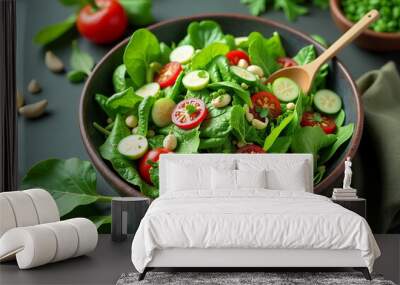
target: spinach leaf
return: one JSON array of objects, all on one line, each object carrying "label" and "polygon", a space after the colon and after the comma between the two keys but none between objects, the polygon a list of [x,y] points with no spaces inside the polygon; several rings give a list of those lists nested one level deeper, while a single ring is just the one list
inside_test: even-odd
[{"label": "spinach leaf", "polygon": [[263,69],[265,77],[267,77],[280,68],[274,56],[274,55],[271,51],[272,43],[271,46],[267,46],[264,38],[261,36],[256,38],[250,42],[248,51],[252,64],[258,65]]},{"label": "spinach leaf", "polygon": [[266,9],[266,0],[240,0],[241,3],[247,5],[249,8],[250,13],[255,16],[257,16],[264,12]]},{"label": "spinach leaf", "polygon": [[320,150],[333,144],[336,140],[336,136],[332,134],[326,135],[320,126],[313,127],[304,127],[297,129],[297,130],[292,138],[291,151],[295,153],[309,153],[313,154],[314,160],[314,166],[317,167],[318,154]]},{"label": "spinach leaf", "polygon": [[87,53],[80,50],[76,40],[72,42],[72,52],[70,60],[70,64],[72,68],[72,69],[85,72],[88,76],[90,74],[92,69],[94,66],[94,61],[92,57]]},{"label": "spinach leaf", "polygon": [[80,83],[84,81],[87,76],[87,75],[84,71],[78,70],[72,70],[68,72],[67,76],[68,80],[72,83]]},{"label": "spinach leaf", "polygon": [[194,70],[199,69],[203,69],[216,57],[220,55],[224,55],[229,52],[229,48],[230,47],[225,44],[221,43],[212,43],[195,55],[192,60],[192,69]]},{"label": "spinach leaf", "polygon": [[197,153],[200,143],[200,132],[198,127],[190,130],[186,130],[180,129],[181,128],[175,126],[173,130],[174,135],[177,137],[178,142],[178,146],[176,150],[174,151],[177,153],[184,153],[188,154],[193,153]]},{"label": "spinach leaf", "polygon": [[[328,47],[329,47],[328,41],[323,37],[321,35],[315,34],[311,34],[313,35],[310,35],[314,40],[323,46],[327,48]],[[326,0],[322,0],[324,1]]]},{"label": "spinach leaf", "polygon": [[120,154],[117,148],[118,144],[122,139],[130,134],[130,130],[125,124],[123,117],[119,114],[117,114],[114,121],[114,125],[110,135],[108,136],[106,141],[99,149],[101,156],[112,164],[113,168],[123,179],[132,184],[139,187],[142,193],[147,196],[155,199],[158,195],[158,189],[145,183],[141,178],[133,163]]},{"label": "spinach leaf", "polygon": [[230,133],[231,129],[230,119],[231,115],[231,111],[232,107],[229,107],[226,111],[226,112],[216,117],[212,118],[208,118],[204,121],[203,122],[200,129],[201,135],[202,137],[215,138],[225,137]]},{"label": "spinach leaf", "polygon": [[123,61],[126,67],[126,69],[132,80],[136,88],[143,86],[147,82],[152,81],[152,71],[149,66],[151,62],[158,60],[160,53],[160,48],[158,40],[151,32],[146,29],[140,29],[135,31],[131,37],[129,42],[125,49],[123,57]]},{"label": "spinach leaf", "polygon": [[316,57],[316,53],[315,49],[313,45],[308,45],[299,50],[298,53],[292,58],[300,65],[304,65],[309,63],[313,61]]},{"label": "spinach leaf", "polygon": [[266,50],[268,50],[270,55],[276,60],[279,57],[285,57],[286,55],[286,53],[283,47],[279,33],[275,32],[274,32],[272,36],[272,37],[265,39],[265,44]]},{"label": "spinach leaf", "polygon": [[165,64],[169,63],[170,60],[169,57],[172,50],[168,45],[163,42],[161,42],[160,45],[160,56],[159,60],[160,64],[164,65]]},{"label": "spinach leaf", "polygon": [[148,162],[151,167],[149,171],[150,177],[151,182],[155,185],[155,187],[159,188],[159,163],[157,162],[153,162],[152,160],[148,160]]},{"label": "spinach leaf", "polygon": [[292,141],[292,137],[288,136],[280,136],[282,137],[278,137],[268,151],[270,153],[287,153],[290,147]]},{"label": "spinach leaf", "polygon": [[342,108],[337,115],[335,117],[335,123],[338,128],[342,126],[345,120],[345,112]]},{"label": "spinach leaf", "polygon": [[144,98],[138,95],[134,92],[132,87],[129,87],[129,88],[121,92],[115,94],[107,99],[106,105],[108,110],[111,110],[114,114],[119,113],[123,114],[132,111],[136,104],[142,101],[143,99]]},{"label": "spinach leaf", "polygon": [[252,125],[248,124],[246,124],[246,133],[245,138],[246,142],[251,142],[255,143],[259,145],[263,145],[265,137],[265,131],[255,129]]},{"label": "spinach leaf", "polygon": [[304,112],[307,108],[311,106],[311,96],[308,96],[301,92],[297,100],[296,99],[296,104],[294,112],[294,117],[290,124],[286,130],[285,133],[289,135],[293,134],[297,129],[301,127],[300,123]]},{"label": "spinach leaf", "polygon": [[96,191],[96,173],[94,168],[90,162],[81,160],[77,158],[66,159],[68,160],[58,159],[50,159],[42,161],[34,165],[28,172],[22,181],[22,189],[36,188],[39,187],[47,190],[52,195],[56,202],[61,216],[64,216],[79,206],[88,205],[97,202],[102,202],[111,203],[112,197],[99,195]]},{"label": "spinach leaf", "polygon": [[215,61],[215,59],[214,59],[209,66],[207,72],[208,70],[209,76],[210,74],[210,79],[211,83],[214,83],[222,81],[221,75],[218,69],[217,63]]},{"label": "spinach leaf", "polygon": [[108,117],[113,118],[114,116],[114,114],[112,110],[111,111],[107,105],[107,103],[108,97],[107,97],[99,93],[95,95],[95,100],[99,105],[103,111],[107,114]]},{"label": "spinach leaf", "polygon": [[285,15],[289,21],[293,21],[297,19],[297,17],[308,13],[308,9],[304,6],[300,5],[294,0],[275,0],[275,3],[274,8],[277,9],[282,9]]},{"label": "spinach leaf", "polygon": [[347,141],[351,138],[354,130],[354,125],[355,124],[351,123],[347,125],[342,127],[338,127],[336,135],[337,139],[334,144],[329,147],[329,148],[325,149],[321,152],[321,156],[319,161],[321,165],[330,160],[339,148],[341,146]]},{"label": "spinach leaf", "polygon": [[202,49],[210,45],[223,39],[224,35],[220,27],[215,21],[205,20],[200,22],[193,22],[189,25],[188,30],[189,41],[192,46],[196,49]]},{"label": "spinach leaf", "polygon": [[119,3],[123,6],[124,10],[128,17],[130,23],[134,25],[137,25],[142,26],[147,25],[154,21],[154,19],[152,13],[152,1],[150,0],[119,0]]},{"label": "spinach leaf", "polygon": [[234,105],[231,110],[230,123],[232,130],[233,133],[239,141],[240,142],[245,142],[246,130],[246,124],[245,113],[244,108],[238,105]]},{"label": "spinach leaf", "polygon": [[236,95],[242,99],[248,106],[252,107],[252,103],[249,91],[248,91],[244,89],[238,84],[234,82],[222,81],[223,82],[212,83],[207,86],[212,89],[224,88],[228,88],[234,91],[235,95]]},{"label": "spinach leaf", "polygon": [[151,96],[144,98],[139,105],[138,110],[138,131],[137,133],[142,135],[145,136],[147,135],[149,121],[150,113],[152,107],[155,101],[155,97]]},{"label": "spinach leaf", "polygon": [[326,84],[326,79],[328,75],[329,69],[329,65],[325,63],[320,68],[314,80],[312,88],[312,93],[316,92],[317,90],[325,88]]},{"label": "spinach leaf", "polygon": [[236,48],[235,37],[232,35],[228,34],[226,35],[225,35],[223,39],[219,42],[221,42],[229,46],[230,50],[234,50]]},{"label": "spinach leaf", "polygon": [[221,137],[223,138],[211,138],[201,139],[200,142],[199,149],[202,150],[209,150],[211,149],[220,147],[224,145],[226,141],[227,138],[225,137]]},{"label": "spinach leaf", "polygon": [[34,38],[34,43],[42,45],[46,45],[54,41],[59,38],[75,26],[76,19],[76,15],[74,14],[73,14],[63,21],[46,27],[42,29],[36,34]]},{"label": "spinach leaf", "polygon": [[317,167],[315,172],[314,174],[313,181],[314,185],[318,184],[322,179],[323,178],[326,171],[326,167],[323,165]]},{"label": "spinach leaf", "polygon": [[295,113],[291,113],[279,123],[279,125],[272,129],[269,135],[267,136],[263,147],[265,151],[268,151],[269,149],[274,143],[283,130],[286,128],[293,119],[295,115],[293,114]]},{"label": "spinach leaf", "polygon": [[128,73],[127,75],[125,64],[121,64],[115,69],[113,73],[112,80],[114,88],[114,91],[118,93],[128,88],[133,86],[131,79],[127,78]]},{"label": "spinach leaf", "polygon": [[152,149],[163,147],[163,143],[165,136],[163,135],[157,135],[153,137],[149,137],[147,140],[148,140],[149,147]]}]

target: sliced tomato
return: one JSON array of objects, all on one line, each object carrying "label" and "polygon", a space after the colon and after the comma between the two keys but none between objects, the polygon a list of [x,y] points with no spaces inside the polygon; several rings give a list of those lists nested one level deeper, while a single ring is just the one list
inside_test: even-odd
[{"label": "sliced tomato", "polygon": [[257,145],[253,144],[249,144],[240,148],[235,152],[238,153],[247,153],[251,154],[256,153],[266,153],[263,148]]},{"label": "sliced tomato", "polygon": [[231,65],[237,65],[240,59],[243,59],[247,61],[247,63],[250,63],[250,61],[249,57],[246,52],[245,52],[241,50],[232,50],[226,54],[226,56],[229,61]]},{"label": "sliced tomato", "polygon": [[191,129],[197,126],[207,117],[208,111],[204,102],[200,99],[195,98],[191,98],[182,101],[176,106],[172,113],[172,122],[179,127],[183,129]]},{"label": "sliced tomato", "polygon": [[261,120],[265,119],[265,115],[263,114],[264,110],[270,118],[274,118],[278,117],[281,113],[281,106],[279,101],[277,97],[271,93],[265,91],[261,91],[252,95],[251,98],[253,104],[253,108],[249,110],[257,119]]},{"label": "sliced tomato", "polygon": [[281,65],[282,67],[283,68],[295,66],[299,65],[294,60],[288,57],[280,57],[277,59],[277,63]]},{"label": "sliced tomato", "polygon": [[162,88],[169,87],[167,86],[172,86],[175,82],[177,78],[182,71],[183,69],[181,64],[177,62],[170,62],[162,67],[158,74],[156,75],[155,80],[160,86]]},{"label": "sliced tomato", "polygon": [[149,160],[153,162],[157,162],[158,161],[161,154],[171,153],[171,151],[165,148],[155,148],[157,149],[150,150],[142,157],[139,163],[139,172],[142,179],[147,183],[151,185],[153,184],[150,177],[150,170],[152,167],[148,162]]},{"label": "sliced tomato", "polygon": [[302,117],[301,124],[303,126],[320,126],[326,134],[330,134],[335,132],[336,128],[336,126],[335,122],[331,117],[324,115],[321,114],[317,112],[305,112]]}]

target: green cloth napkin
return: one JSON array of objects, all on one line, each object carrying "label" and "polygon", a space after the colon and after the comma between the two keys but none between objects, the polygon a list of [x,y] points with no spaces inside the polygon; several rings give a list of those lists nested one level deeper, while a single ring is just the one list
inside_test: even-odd
[{"label": "green cloth napkin", "polygon": [[367,219],[374,233],[400,232],[400,77],[394,62],[389,62],[379,70],[369,71],[356,81],[361,94],[365,112],[364,131],[358,152],[353,165],[354,187],[358,189],[360,196],[367,199]]}]

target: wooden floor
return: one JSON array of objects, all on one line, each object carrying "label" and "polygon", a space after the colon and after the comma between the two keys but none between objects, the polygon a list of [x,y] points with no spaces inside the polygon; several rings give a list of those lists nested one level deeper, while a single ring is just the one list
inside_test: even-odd
[{"label": "wooden floor", "polygon": [[[122,273],[134,271],[130,256],[131,243],[132,237],[125,241],[120,243],[116,243],[112,242],[109,235],[100,235],[97,249],[89,255],[29,270],[19,270],[15,262],[11,262],[0,265],[0,285],[32,284],[115,284],[119,277]],[[377,260],[374,268],[376,273],[383,274],[385,278],[400,284],[400,235],[375,235],[377,241],[382,252],[382,257]],[[336,269],[331,269],[328,271],[333,271]]]}]

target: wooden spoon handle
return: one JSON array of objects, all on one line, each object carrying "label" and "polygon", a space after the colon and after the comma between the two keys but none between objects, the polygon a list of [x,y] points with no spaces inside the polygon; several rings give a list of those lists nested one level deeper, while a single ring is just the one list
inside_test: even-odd
[{"label": "wooden spoon handle", "polygon": [[315,60],[311,63],[310,69],[316,72],[319,70],[320,66],[326,62],[334,56],[344,47],[351,42],[360,34],[369,27],[369,25],[375,21],[379,18],[379,12],[376,10],[372,10],[369,12],[355,24],[335,42],[324,52]]}]

